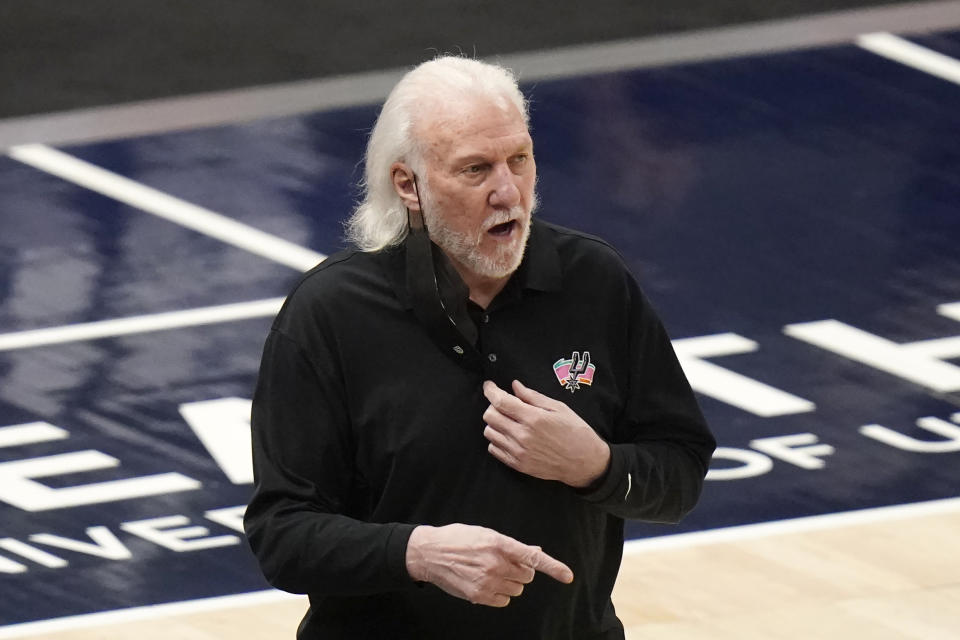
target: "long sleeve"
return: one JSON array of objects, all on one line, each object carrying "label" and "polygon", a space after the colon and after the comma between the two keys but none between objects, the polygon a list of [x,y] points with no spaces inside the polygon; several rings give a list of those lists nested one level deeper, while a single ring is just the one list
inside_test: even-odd
[{"label": "long sleeve", "polygon": [[677,522],[693,508],[699,498],[711,456],[716,444],[675,354],[668,336],[656,314],[633,279],[629,277],[629,324],[628,355],[631,360],[629,385],[625,411],[610,442],[611,458],[608,471],[598,483],[583,493],[583,498],[622,518],[671,523]]},{"label": "long sleeve", "polygon": [[298,593],[356,595],[400,589],[413,585],[405,568],[406,544],[414,525],[394,523],[372,523],[359,520],[358,478],[351,464],[355,457],[343,393],[343,384],[335,358],[320,339],[312,342],[309,356],[299,344],[275,329],[266,340],[253,406],[252,419],[255,489],[245,515],[245,529],[251,546],[269,582],[280,589]]}]

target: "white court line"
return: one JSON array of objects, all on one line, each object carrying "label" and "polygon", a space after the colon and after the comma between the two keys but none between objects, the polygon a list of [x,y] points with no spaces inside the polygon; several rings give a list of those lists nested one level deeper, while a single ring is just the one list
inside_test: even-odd
[{"label": "white court line", "polygon": [[284,300],[282,297],[255,301],[214,306],[181,311],[168,312],[86,323],[0,334],[0,352],[47,345],[111,337],[247,319],[276,316]]},{"label": "white court line", "polygon": [[885,521],[955,512],[960,511],[960,497],[938,500],[889,506],[790,519],[658,537],[627,541],[624,546],[625,555],[694,547],[704,545],[748,540],[778,535],[791,534],[869,524]]},{"label": "white court line", "polygon": [[960,61],[945,55],[886,32],[880,32],[861,35],[855,40],[859,46],[876,54],[954,83],[960,84]]},{"label": "white court line", "polygon": [[[725,58],[733,56],[773,53],[792,49],[848,43],[860,34],[892,30],[903,33],[945,30],[960,25],[960,2],[952,1],[908,2],[701,30],[499,55],[497,60],[518,72],[524,84],[550,79]],[[382,102],[407,68],[388,69],[279,84],[4,119],[0,119],[0,150],[26,143],[64,144],[151,134],[285,116]]]},{"label": "white court line", "polygon": [[262,591],[181,602],[132,608],[120,610],[66,617],[42,621],[0,627],[0,639],[19,638],[41,634],[71,631],[99,626],[141,621],[202,612],[261,605],[297,599],[304,599],[304,611],[307,605],[306,596],[298,596],[275,590]]},{"label": "white court line", "polygon": [[[794,519],[637,540],[627,541],[624,549],[625,555],[675,549],[689,548],[703,545],[761,538],[771,536],[860,525],[912,517],[920,517],[960,511],[960,498],[947,499]],[[285,601],[300,598],[306,598],[274,590],[257,592],[87,614],[0,627],[0,639],[21,638],[48,633],[177,616],[209,611]]]},{"label": "white court line", "polygon": [[960,321],[960,302],[954,302],[952,303],[947,303],[938,305],[937,312],[941,315]]},{"label": "white court line", "polygon": [[0,448],[10,447],[65,439],[69,437],[69,433],[62,428],[43,422],[34,422],[0,427]]},{"label": "white court line", "polygon": [[934,358],[944,360],[956,358],[960,357],[960,335],[951,337],[918,341],[912,343],[908,345],[900,345],[907,352],[921,357]]},{"label": "white court line", "polygon": [[323,260],[325,256],[222,215],[167,194],[44,145],[34,144],[13,147],[8,154],[16,160],[172,222],[258,255],[302,271],[308,270]]}]

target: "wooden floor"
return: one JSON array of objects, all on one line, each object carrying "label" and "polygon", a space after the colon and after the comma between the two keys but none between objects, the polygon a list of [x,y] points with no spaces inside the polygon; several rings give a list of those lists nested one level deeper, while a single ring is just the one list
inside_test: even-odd
[{"label": "wooden floor", "polygon": [[632,555],[624,566],[615,596],[619,613],[629,630],[628,638],[739,640],[746,639],[891,639],[943,640],[960,638],[960,512],[763,537]]},{"label": "wooden floor", "polygon": [[[671,544],[632,544],[627,549],[614,599],[629,640],[704,640],[786,639],[955,640],[960,637],[960,503],[950,499],[925,510],[890,508],[868,518],[833,517],[800,521],[797,526],[766,525],[675,537]],[[136,621],[96,623],[97,617],[77,620],[78,629],[19,636],[39,640],[100,640],[126,638],[142,640],[241,640],[293,638],[296,625],[305,607],[304,599],[267,595],[268,602],[226,598],[197,612],[163,613],[166,608],[138,612]]]}]

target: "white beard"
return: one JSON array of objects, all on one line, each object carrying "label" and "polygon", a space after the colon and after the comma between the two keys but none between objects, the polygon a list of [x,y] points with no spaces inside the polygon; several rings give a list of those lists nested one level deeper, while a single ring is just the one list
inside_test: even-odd
[{"label": "white beard", "polygon": [[[522,261],[530,232],[532,212],[535,208],[535,203],[528,214],[520,204],[505,212],[498,212],[491,215],[480,225],[477,235],[473,237],[466,233],[453,230],[446,225],[443,213],[433,202],[427,189],[421,188],[421,201],[423,205],[423,215],[430,238],[436,244],[451,258],[477,275],[488,278],[503,278],[513,273],[519,266]],[[519,234],[514,241],[508,244],[497,243],[494,255],[483,254],[480,245],[484,234],[493,226],[506,222],[512,219],[517,220],[517,224],[521,225]]]}]

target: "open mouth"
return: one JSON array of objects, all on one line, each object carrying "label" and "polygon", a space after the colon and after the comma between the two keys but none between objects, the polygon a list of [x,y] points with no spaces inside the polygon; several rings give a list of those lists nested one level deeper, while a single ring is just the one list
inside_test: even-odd
[{"label": "open mouth", "polygon": [[488,230],[488,233],[497,236],[509,236],[517,223],[514,219],[503,223],[495,225]]}]

